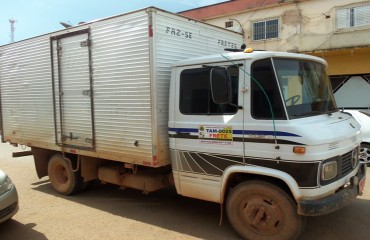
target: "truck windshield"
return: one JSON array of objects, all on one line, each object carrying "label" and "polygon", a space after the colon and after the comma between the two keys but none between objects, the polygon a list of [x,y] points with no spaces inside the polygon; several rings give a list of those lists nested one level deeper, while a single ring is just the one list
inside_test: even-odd
[{"label": "truck windshield", "polygon": [[328,113],[336,109],[336,107],[329,80],[326,74],[325,67],[323,64],[316,62],[304,60],[274,58],[273,62],[280,86],[289,118],[291,119]]}]

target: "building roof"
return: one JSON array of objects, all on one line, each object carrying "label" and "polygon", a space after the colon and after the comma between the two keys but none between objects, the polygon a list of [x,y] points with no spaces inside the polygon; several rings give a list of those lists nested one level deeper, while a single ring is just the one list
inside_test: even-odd
[{"label": "building roof", "polygon": [[179,14],[187,17],[199,20],[203,20],[215,17],[245,10],[265,7],[271,5],[275,5],[286,2],[291,2],[291,0],[229,0],[231,1],[224,2],[203,7],[192,9],[185,11],[179,12]]}]

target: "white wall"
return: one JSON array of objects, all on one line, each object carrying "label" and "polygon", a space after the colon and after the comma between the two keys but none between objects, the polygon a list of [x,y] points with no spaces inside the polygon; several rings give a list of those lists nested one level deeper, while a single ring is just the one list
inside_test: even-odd
[{"label": "white wall", "polygon": [[[257,49],[285,51],[302,52],[342,48],[347,48],[370,45],[370,26],[360,29],[353,29],[346,31],[336,31],[336,11],[338,7],[346,6],[363,2],[367,2],[370,4],[368,0],[364,1],[332,0],[307,0],[305,1],[298,1],[291,3],[278,6],[261,9],[253,10],[206,20],[208,23],[223,27],[225,27],[225,22],[232,18],[236,19],[242,24],[245,35],[245,41],[249,47]],[[252,40],[252,22],[269,19],[280,18],[280,34],[278,39],[255,41]],[[238,27],[238,23],[234,22],[234,26]]]}]

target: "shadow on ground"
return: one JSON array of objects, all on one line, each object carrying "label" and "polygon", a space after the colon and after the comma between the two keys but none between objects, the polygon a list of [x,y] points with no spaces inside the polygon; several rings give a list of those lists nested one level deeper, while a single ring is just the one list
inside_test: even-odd
[{"label": "shadow on ground", "polygon": [[[32,184],[34,189],[44,193],[53,195],[116,215],[181,233],[204,239],[240,239],[229,224],[225,216],[225,218],[221,227],[219,226],[220,212],[219,204],[183,197],[177,194],[175,188],[169,188],[147,195],[143,194],[139,191],[130,189],[124,190],[118,190],[118,187],[111,185],[103,185],[97,184],[87,191],[73,196],[63,196],[56,193],[47,181],[43,181]],[[301,235],[300,240],[309,240],[314,239],[327,240],[368,239],[370,235],[370,200],[356,199],[351,205],[331,214],[317,217],[308,217],[305,229]]]},{"label": "shadow on ground", "polygon": [[[356,199],[348,206],[333,213],[327,215],[316,217],[311,217],[307,218],[307,222],[306,227],[301,236],[300,240],[310,240],[314,239],[327,240],[347,240],[345,239],[357,240],[370,239],[370,200],[360,199]],[[315,236],[314,238],[311,236]]]},{"label": "shadow on ground", "polygon": [[38,240],[47,240],[47,238],[42,233],[38,232],[33,229],[33,228],[37,225],[33,223],[23,224],[11,219],[1,224],[0,225],[0,239],[3,240],[27,239]]},{"label": "shadow on ground", "polygon": [[86,191],[72,196],[64,196],[60,195],[54,191],[49,183],[45,183],[45,181],[41,181],[32,184],[36,190],[62,198],[116,215],[163,228],[203,239],[240,239],[231,227],[226,219],[223,222],[222,227],[219,226],[220,216],[220,208],[219,204],[194,199],[183,197],[177,194],[175,188],[168,188],[146,195],[140,191],[131,189],[121,190],[116,186],[95,184]]}]

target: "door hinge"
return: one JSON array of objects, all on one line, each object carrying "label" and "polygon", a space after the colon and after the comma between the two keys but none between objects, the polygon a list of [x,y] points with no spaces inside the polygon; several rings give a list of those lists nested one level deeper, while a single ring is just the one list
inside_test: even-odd
[{"label": "door hinge", "polygon": [[65,135],[64,134],[63,139],[68,139],[68,137],[71,141],[74,140],[81,138],[78,136],[74,136],[72,132],[71,131],[69,135]]},{"label": "door hinge", "polygon": [[83,47],[87,47],[91,45],[91,41],[90,40],[87,40],[80,42],[80,46]]},{"label": "door hinge", "polygon": [[83,90],[82,94],[85,96],[90,96],[91,98],[91,90]]}]

